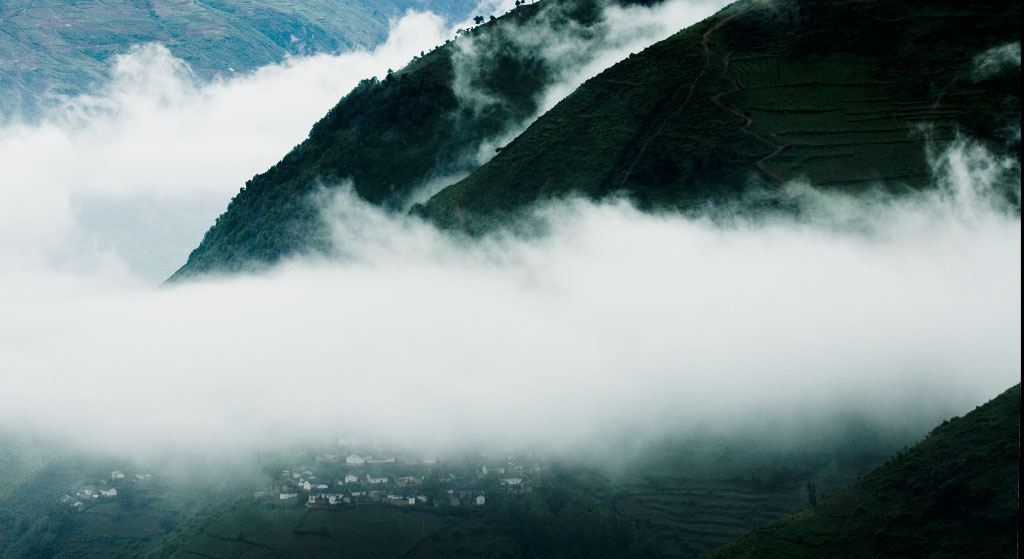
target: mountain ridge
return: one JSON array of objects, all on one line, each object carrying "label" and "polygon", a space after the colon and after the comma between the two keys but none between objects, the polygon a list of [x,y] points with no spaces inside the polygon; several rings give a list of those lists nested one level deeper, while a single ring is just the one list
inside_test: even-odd
[{"label": "mountain ridge", "polygon": [[[744,200],[746,212],[786,204],[780,184],[794,179],[821,188],[857,193],[882,187],[898,193],[927,186],[931,178],[929,154],[965,133],[999,154],[1018,158],[1019,138],[1006,140],[1005,129],[1020,122],[1020,67],[975,79],[976,58],[988,49],[1019,40],[1020,5],[993,1],[964,7],[950,0],[930,3],[846,0],[781,0],[769,3],[743,0],[618,63],[592,78],[536,120],[485,163],[460,167],[469,175],[442,189],[412,212],[443,228],[477,234],[504,227],[533,228],[521,220],[539,203],[572,195],[598,200],[623,195],[644,209],[698,212],[707,206]],[[528,116],[539,106],[532,97],[550,77],[543,63],[521,52],[502,50],[477,81],[500,101],[483,115],[462,107],[451,84],[453,43],[439,47],[382,82],[366,81],[339,103],[312,131],[309,139],[265,173],[256,176],[236,198],[170,282],[207,273],[262,269],[289,255],[331,252],[317,209],[305,196],[319,185],[330,187],[350,179],[363,200],[399,211],[417,186],[460,173],[439,163],[497,136],[511,122]],[[542,10],[560,6],[560,14],[586,23],[596,9],[590,1],[549,2],[520,8],[469,33],[500,36],[504,29],[528,30]],[[960,24],[970,25],[974,34],[955,33]]]},{"label": "mountain ridge", "polygon": [[[594,0],[549,0],[543,3],[524,5],[503,16],[463,32],[463,36],[425,53],[383,80],[365,79],[312,127],[309,137],[271,168],[248,181],[170,282],[209,272],[228,272],[262,268],[292,254],[329,252],[330,245],[310,195],[320,187],[351,183],[356,193],[367,202],[402,212],[412,196],[433,180],[470,171],[480,164],[471,161],[483,144],[500,139],[507,130],[533,117],[540,108],[539,92],[554,79],[552,63],[533,51],[533,45],[519,43],[515,36],[547,25],[557,34],[585,40],[599,23],[601,2]],[[491,56],[483,64],[474,57],[463,61],[463,44],[471,41],[485,43]],[[459,88],[456,72],[474,92],[482,92],[489,102],[480,107]],[[645,0],[616,0],[623,5],[652,3]]]}]

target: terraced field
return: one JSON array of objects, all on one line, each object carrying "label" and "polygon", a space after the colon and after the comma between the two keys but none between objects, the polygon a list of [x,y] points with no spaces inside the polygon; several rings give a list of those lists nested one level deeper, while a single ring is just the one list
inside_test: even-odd
[{"label": "terraced field", "polygon": [[894,98],[887,83],[873,78],[866,63],[853,57],[837,55],[819,63],[796,65],[784,63],[776,58],[755,56],[731,61],[729,70],[741,85],[741,90],[726,97],[726,102],[739,107],[752,120],[751,131],[777,139],[779,150],[763,162],[781,180],[803,179],[821,187],[849,187],[861,184],[899,183],[920,184],[928,179],[928,168],[920,145],[922,137],[941,145],[954,138],[960,121],[967,117],[965,109],[920,102],[902,102]]},{"label": "terraced field", "polygon": [[883,460],[881,456],[865,456],[856,459],[805,468],[799,473],[775,468],[752,470],[748,468],[758,460],[748,457],[743,463],[748,465],[736,470],[725,464],[726,476],[700,471],[686,475],[681,471],[671,472],[672,468],[683,470],[690,461],[683,460],[674,466],[668,461],[650,474],[629,482],[622,483],[617,489],[614,509],[635,524],[659,557],[695,558],[721,546],[750,531],[806,508],[809,502],[807,482],[813,482],[818,496],[840,491]]},{"label": "terraced field", "polygon": [[678,480],[657,491],[638,491],[616,502],[617,511],[635,520],[647,530],[658,535],[655,548],[661,557],[696,557],[729,541],[761,525],[797,511],[807,505],[807,495],[803,486],[793,483],[769,490],[757,490],[748,483],[738,482],[686,481]]}]

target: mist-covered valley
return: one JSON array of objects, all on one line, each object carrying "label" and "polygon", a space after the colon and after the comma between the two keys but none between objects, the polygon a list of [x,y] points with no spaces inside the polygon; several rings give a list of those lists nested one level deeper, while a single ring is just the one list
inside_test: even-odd
[{"label": "mist-covered valley", "polygon": [[[238,76],[205,82],[161,44],[138,45],[112,62],[107,82],[52,109],[39,121],[0,124],[0,308],[0,467],[0,556],[289,556],[300,553],[363,556],[696,556],[851,485],[950,418],[966,414],[1020,381],[1020,190],[1019,121],[1004,123],[1004,141],[918,128],[927,175],[922,184],[880,180],[848,189],[800,175],[769,185],[754,166],[742,181],[724,169],[728,194],[679,209],[622,194],[539,196],[511,221],[483,229],[447,224],[430,212],[449,185],[480,185],[478,170],[549,130],[551,110],[616,64],[713,15],[727,2],[607,3],[562,21],[561,3],[485,3],[477,12],[506,18],[451,24],[443,16],[413,11],[392,22],[387,40],[371,48],[295,58]],[[411,79],[446,48],[459,122],[472,131],[380,197],[360,176],[312,175],[294,195],[313,242],[243,257],[164,283],[197,250],[221,259],[241,237],[206,232],[214,223],[262,224],[238,199],[272,178],[282,156],[298,158],[349,92]],[[529,61],[539,80],[520,105],[482,69],[502,56]],[[1019,41],[976,53],[974,83],[991,84],[1019,70]],[[337,492],[338,506],[305,487],[311,476]],[[121,490],[119,500],[79,496],[88,488]],[[652,146],[671,133],[645,122]],[[374,166],[399,168],[407,164],[382,153]],[[386,506],[399,492],[409,508]]]}]

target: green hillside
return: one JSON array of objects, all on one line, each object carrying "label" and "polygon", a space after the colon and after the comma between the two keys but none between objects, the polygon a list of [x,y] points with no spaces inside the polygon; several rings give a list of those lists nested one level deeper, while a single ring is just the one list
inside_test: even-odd
[{"label": "green hillside", "polygon": [[821,502],[817,506],[755,531],[711,555],[716,559],[748,558],[887,557],[1015,557],[1017,551],[1019,508],[1020,384],[961,418],[953,418],[935,429],[924,441],[897,456],[843,492]]},{"label": "green hillside", "polygon": [[320,236],[319,215],[307,196],[321,185],[334,186],[350,178],[357,193],[367,201],[401,211],[412,196],[429,181],[473,170],[478,147],[483,141],[500,137],[510,126],[523,122],[538,111],[536,96],[553,77],[544,58],[513,38],[539,25],[549,25],[560,32],[583,35],[597,20],[597,0],[550,0],[517,8],[512,13],[472,29],[472,39],[484,44],[494,54],[486,64],[463,70],[472,89],[490,100],[482,106],[457,93],[455,84],[458,49],[455,40],[441,46],[383,80],[364,80],[311,129],[309,137],[269,170],[252,178],[235,198],[172,280],[203,272],[241,270],[250,265],[271,264],[285,254],[327,248]]},{"label": "green hillside", "polygon": [[508,224],[539,202],[576,193],[596,199],[626,193],[641,207],[683,209],[736,201],[752,189],[759,189],[759,204],[775,204],[770,195],[783,180],[805,179],[820,187],[857,191],[883,184],[894,190],[921,187],[929,179],[925,145],[940,146],[961,131],[997,150],[1014,153],[1020,140],[1006,140],[1020,123],[1020,69],[1014,68],[980,77],[974,71],[976,57],[992,48],[1019,41],[1020,4],[1008,1],[979,3],[819,0],[740,1],[703,22],[624,60],[581,86],[477,170],[473,154],[482,141],[496,141],[511,123],[529,118],[537,108],[533,97],[552,76],[544,61],[505,38],[547,21],[570,34],[593,22],[593,0],[549,0],[521,8],[472,31],[488,40],[492,61],[478,69],[472,84],[493,100],[482,110],[456,95],[453,69],[454,41],[432,51],[384,81],[365,80],[312,129],[309,138],[273,167],[249,181],[172,280],[212,271],[227,272],[266,266],[287,255],[330,249],[309,193],[352,179],[356,192],[369,202],[403,212],[425,184],[472,173],[412,210],[443,227],[476,233]]},{"label": "green hillside", "polygon": [[478,3],[474,0],[347,0],[341,1],[255,0],[207,0],[184,2],[179,0],[80,2],[49,0],[6,0],[0,4],[0,122],[7,112],[32,115],[40,108],[39,97],[49,91],[70,94],[81,93],[105,77],[112,55],[126,52],[132,44],[159,42],[167,46],[174,55],[185,60],[198,75],[205,77],[244,71],[284,59],[288,55],[334,52],[357,47],[371,47],[386,39],[389,29],[389,19],[400,16],[408,8],[430,10],[457,21],[466,18]]},{"label": "green hillside", "polygon": [[643,207],[687,208],[729,199],[753,185],[771,188],[788,179],[805,179],[818,186],[854,191],[883,182],[893,188],[922,186],[929,178],[924,146],[929,139],[940,145],[960,131],[1012,152],[1017,146],[1004,146],[1005,130],[1020,125],[1020,67],[979,81],[973,71],[975,57],[993,47],[1020,40],[1020,2],[997,1],[970,3],[938,1],[781,0],[770,2],[740,1],[705,21],[621,62],[588,82],[537,121],[490,162],[430,200],[426,212],[438,224],[479,232],[542,200],[576,193],[595,198],[626,192]]}]

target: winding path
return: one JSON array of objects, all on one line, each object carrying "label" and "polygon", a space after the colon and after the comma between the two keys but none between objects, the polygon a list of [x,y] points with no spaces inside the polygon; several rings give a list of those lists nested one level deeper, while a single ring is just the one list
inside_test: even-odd
[{"label": "winding path", "polygon": [[[713,34],[737,17],[751,11],[757,4],[759,0],[754,0],[742,9],[722,19],[702,34],[701,45],[704,57],[704,66],[701,71],[688,86],[688,94],[681,104],[661,122],[657,129],[642,142],[636,156],[627,169],[619,186],[620,190],[624,188],[636,165],[642,157],[651,141],[662,133],[668,122],[678,116],[681,111],[686,108],[692,98],[697,84],[708,71],[715,56],[710,47],[710,42]],[[772,146],[774,150],[754,163],[767,176],[784,183],[785,178],[779,173],[770,169],[767,162],[779,154],[789,145],[773,133],[766,135],[756,133],[751,128],[754,122],[752,118],[739,110],[728,106],[721,101],[721,97],[740,91],[743,84],[737,79],[729,75],[729,57],[728,52],[721,60],[722,76],[732,85],[732,89],[715,94],[708,99],[726,111],[743,119],[744,123],[739,129],[743,133]],[[686,86],[682,83],[669,98],[674,97]]]},{"label": "winding path", "polygon": [[[771,170],[766,163],[790,145],[773,133],[764,135],[754,132],[751,128],[754,122],[753,118],[738,109],[727,106],[720,99],[725,96],[740,91],[743,87],[742,81],[729,75],[729,53],[722,57],[722,77],[732,85],[732,89],[715,94],[708,99],[723,109],[744,120],[744,124],[740,127],[740,131],[762,142],[769,144],[774,148],[772,152],[758,160],[755,164],[762,172],[780,182],[785,182],[785,178],[778,172]],[[709,64],[713,55],[709,45],[711,33],[725,25],[730,20],[750,10],[755,6],[757,2],[752,2],[742,10],[724,19],[702,36],[702,46],[705,57],[705,66]]]}]

